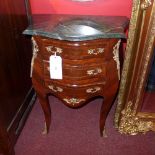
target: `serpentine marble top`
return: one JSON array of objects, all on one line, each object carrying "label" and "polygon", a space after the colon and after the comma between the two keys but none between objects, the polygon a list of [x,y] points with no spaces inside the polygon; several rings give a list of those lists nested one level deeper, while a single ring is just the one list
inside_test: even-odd
[{"label": "serpentine marble top", "polygon": [[33,21],[23,33],[23,34],[32,35],[37,35],[45,37],[47,37],[55,39],[73,41],[77,41],[90,40],[102,38],[126,38],[126,36],[124,32],[127,27],[128,27],[129,21],[127,17],[121,16],[108,16],[80,15],[33,15],[32,17],[32,21]]}]

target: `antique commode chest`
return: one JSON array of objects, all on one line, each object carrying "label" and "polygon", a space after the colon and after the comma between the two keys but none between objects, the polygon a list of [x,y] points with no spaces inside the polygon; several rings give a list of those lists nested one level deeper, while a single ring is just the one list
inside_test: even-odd
[{"label": "antique commode chest", "polygon": [[[51,114],[50,105],[48,99],[48,95],[51,94],[59,98],[66,106],[73,108],[81,107],[91,99],[94,97],[101,96],[104,98],[100,114],[100,134],[102,137],[106,118],[110,109],[117,92],[120,76],[119,47],[121,38],[125,38],[124,31],[128,24],[128,20],[126,17],[90,16],[56,15],[37,15],[33,17],[33,23],[24,32],[24,34],[32,35],[33,49],[33,55],[31,69],[32,83],[37,94],[45,116],[45,132],[47,133],[49,130],[51,119]],[[55,68],[56,72],[52,70]]]}]

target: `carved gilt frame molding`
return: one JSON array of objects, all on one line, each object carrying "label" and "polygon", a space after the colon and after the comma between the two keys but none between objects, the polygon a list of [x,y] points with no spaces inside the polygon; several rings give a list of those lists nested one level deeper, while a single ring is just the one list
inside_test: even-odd
[{"label": "carved gilt frame molding", "polygon": [[150,63],[151,58],[153,51],[153,47],[155,36],[155,0],[133,0],[133,4],[131,18],[130,22],[128,38],[127,42],[126,53],[122,71],[120,88],[118,96],[118,102],[115,115],[115,125],[119,130],[122,133],[134,135],[140,132],[144,133],[150,130],[155,131],[155,115],[150,115],[145,113],[139,112],[139,106],[142,101],[142,97],[144,93],[144,86],[148,74],[148,70]]}]

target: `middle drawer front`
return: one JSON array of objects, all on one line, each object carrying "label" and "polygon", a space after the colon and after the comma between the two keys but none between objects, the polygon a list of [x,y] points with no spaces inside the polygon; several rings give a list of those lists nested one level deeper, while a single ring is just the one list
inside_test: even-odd
[{"label": "middle drawer front", "polygon": [[[69,80],[67,79],[83,80],[91,78],[102,78],[102,79],[106,77],[106,63],[100,63],[96,64],[94,63],[89,65],[86,61],[86,64],[82,64],[78,65],[78,64],[76,65],[64,63],[62,68],[63,78],[64,79]],[[44,75],[45,79],[50,79],[50,66],[49,61],[44,61]]]}]

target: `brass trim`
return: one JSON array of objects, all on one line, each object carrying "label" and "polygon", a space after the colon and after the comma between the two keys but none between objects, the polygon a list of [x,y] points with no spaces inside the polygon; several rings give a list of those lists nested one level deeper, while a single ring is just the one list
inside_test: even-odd
[{"label": "brass trim", "polygon": [[87,75],[91,76],[92,75],[96,75],[101,73],[102,71],[102,69],[100,68],[95,68],[97,69],[87,70]]},{"label": "brass trim", "polygon": [[98,48],[96,49],[90,49],[88,50],[88,54],[91,54],[96,55],[100,54],[104,52],[104,48]]},{"label": "brass trim", "polygon": [[118,73],[118,78],[120,81],[120,67],[119,54],[119,48],[121,41],[120,39],[113,48],[113,52],[114,56],[113,57],[114,61],[116,61]]},{"label": "brass trim", "polygon": [[63,51],[61,48],[57,47],[55,47],[51,45],[52,46],[47,46],[45,47],[47,51],[54,54],[57,53],[61,54]]},{"label": "brass trim", "polygon": [[33,69],[34,61],[37,56],[39,49],[37,43],[34,38],[34,37],[31,38],[32,44],[32,48],[33,54],[32,55],[31,64],[30,77],[32,77]]},{"label": "brass trim", "polygon": [[44,129],[42,133],[43,135],[47,135],[48,131],[47,130],[47,125],[45,121],[44,128]]},{"label": "brass trim", "polygon": [[71,98],[70,99],[64,98],[63,100],[69,104],[73,105],[74,107],[75,104],[79,104],[81,102],[85,101],[85,99]]},{"label": "brass trim", "polygon": [[63,92],[63,89],[59,87],[52,85],[48,85],[48,88],[52,90],[54,92]]},{"label": "brass trim", "polygon": [[97,92],[101,90],[101,88],[96,86],[97,87],[87,89],[86,91],[87,93],[91,93],[92,94]]}]

